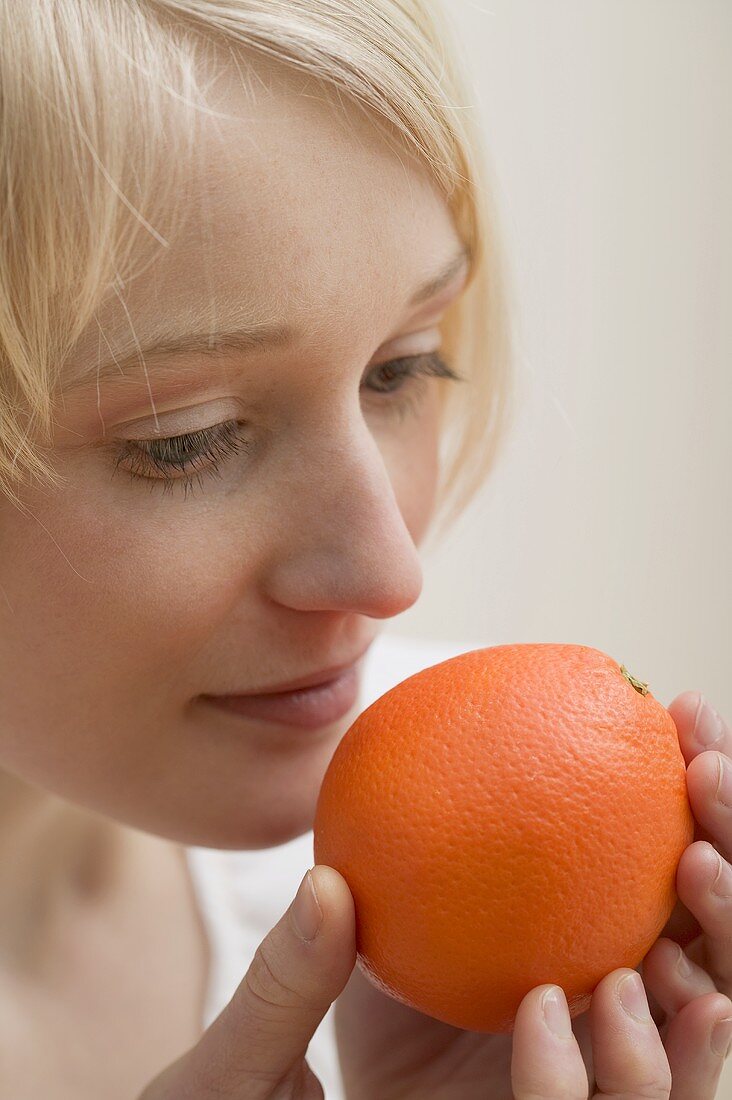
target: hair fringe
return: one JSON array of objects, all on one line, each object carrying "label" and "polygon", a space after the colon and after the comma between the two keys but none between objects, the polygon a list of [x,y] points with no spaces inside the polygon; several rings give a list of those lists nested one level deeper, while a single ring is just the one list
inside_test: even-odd
[{"label": "hair fringe", "polygon": [[[445,354],[470,384],[443,390],[441,412],[445,451],[436,506],[449,527],[464,511],[493,468],[512,419],[513,293],[477,120],[461,72],[466,66],[452,26],[435,0],[116,0],[28,0],[22,5],[0,0],[0,459],[0,491],[23,510],[19,487],[25,480],[57,489],[64,484],[52,462],[53,410],[62,382],[64,365],[109,292],[144,269],[175,234],[184,213],[175,203],[176,182],[194,152],[194,120],[211,113],[205,92],[222,44],[237,66],[247,49],[274,58],[328,84],[357,104],[388,141],[404,141],[425,162],[450,207],[458,234],[471,250],[472,268],[468,288],[445,314],[442,331]],[[163,154],[167,165],[163,187],[156,169]]]}]

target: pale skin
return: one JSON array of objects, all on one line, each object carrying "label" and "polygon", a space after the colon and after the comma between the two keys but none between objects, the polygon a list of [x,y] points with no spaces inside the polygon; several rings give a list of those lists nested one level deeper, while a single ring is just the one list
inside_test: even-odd
[{"label": "pale skin", "polygon": [[[131,945],[155,923],[144,902],[125,917],[125,900],[167,867],[169,911],[181,905],[180,844],[236,849],[277,845],[310,829],[320,782],[335,747],[360,708],[315,734],[213,714],[199,699],[203,693],[245,692],[351,659],[373,641],[380,623],[414,605],[423,584],[418,551],[433,514],[438,475],[439,389],[455,383],[416,377],[391,394],[382,367],[395,359],[439,352],[441,320],[467,284],[466,263],[428,300],[409,305],[413,291],[454,259],[462,247],[447,206],[424,170],[405,150],[398,156],[362,115],[285,70],[258,62],[254,101],[226,71],[212,96],[236,118],[206,129],[200,165],[182,196],[190,214],[179,237],[139,276],[109,298],[76,347],[57,397],[53,460],[67,481],[61,490],[23,489],[28,517],[0,499],[0,965],[16,1011],[23,1004],[32,1036],[38,999],[61,1017],[73,1001],[79,1028],[86,1027],[77,974],[64,960],[82,954],[90,920],[109,956],[118,956],[123,923]],[[552,1039],[541,1020],[541,987],[526,994],[512,1038],[460,1033],[380,995],[354,967],[353,919],[346,882],[329,867],[315,872],[325,923],[313,943],[288,944],[296,989],[296,951],[341,959],[331,970],[348,1099],[407,1095],[433,1098],[586,1096],[589,1081],[598,1094],[712,1100],[723,1058],[709,1047],[713,1024],[732,1013],[732,910],[709,895],[715,841],[725,861],[732,856],[732,812],[715,803],[717,754],[732,755],[732,735],[728,727],[710,752],[694,736],[697,692],[684,692],[670,705],[688,768],[689,796],[701,831],[678,865],[679,906],[670,935],[685,922],[694,935],[691,977],[676,974],[671,939],[661,937],[642,964],[657,1021],[633,1022],[616,1001],[617,971],[597,985],[590,1011],[574,1021],[576,1038]],[[289,346],[145,358],[96,383],[97,358],[124,357],[150,339],[162,319],[181,324],[209,303],[208,320],[223,329],[251,320],[287,323],[300,331]],[[236,421],[247,446],[229,454],[186,493],[180,472],[134,466],[134,441],[172,437]],[[300,1051],[256,1093],[247,1078],[247,1026],[258,1026],[255,973],[242,984],[236,1044],[222,1026],[217,1033],[244,1062],[231,1077],[229,1096],[319,1096]],[[198,1039],[191,1027],[200,992],[195,984],[185,990],[190,1013],[164,1049],[140,1052],[124,1083],[116,1076],[105,1095],[128,1097]],[[23,1084],[23,1066],[7,1059],[3,1086]],[[267,993],[292,1036],[276,982]],[[285,934],[285,917],[269,941],[272,952]],[[214,1040],[198,1045],[198,1062]]]}]

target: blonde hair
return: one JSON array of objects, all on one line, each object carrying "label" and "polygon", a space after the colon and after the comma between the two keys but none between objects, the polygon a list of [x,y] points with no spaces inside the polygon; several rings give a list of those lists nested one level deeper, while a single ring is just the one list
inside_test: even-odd
[{"label": "blonde hair", "polygon": [[[61,482],[46,453],[53,428],[53,404],[63,365],[109,291],[128,280],[135,247],[145,242],[154,249],[169,244],[159,229],[177,227],[176,182],[193,148],[193,125],[171,126],[174,112],[207,113],[201,63],[209,47],[223,43],[234,60],[243,57],[242,46],[296,67],[346,95],[402,139],[424,160],[447,201],[458,233],[470,250],[472,262],[469,286],[446,313],[442,327],[444,356],[469,384],[441,383],[442,473],[435,510],[452,504],[447,524],[459,517],[492,468],[510,421],[512,341],[508,275],[478,127],[459,69],[461,58],[446,18],[431,0],[28,0],[22,5],[0,0],[0,490],[20,506],[16,486],[25,477],[57,487]],[[166,168],[161,188],[159,166],[163,156]]]}]

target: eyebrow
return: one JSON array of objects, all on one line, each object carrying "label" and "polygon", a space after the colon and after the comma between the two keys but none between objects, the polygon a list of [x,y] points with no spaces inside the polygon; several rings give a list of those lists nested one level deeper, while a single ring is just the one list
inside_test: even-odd
[{"label": "eyebrow", "polygon": [[[191,330],[160,337],[143,346],[137,346],[133,352],[117,358],[109,347],[112,358],[72,381],[66,388],[66,393],[90,382],[124,376],[125,371],[145,363],[146,358],[170,358],[187,355],[204,355],[217,357],[231,353],[243,354],[289,346],[298,338],[299,332],[290,325],[264,323],[260,322],[211,331],[210,327],[200,330]],[[471,250],[464,245],[439,271],[431,276],[416,289],[407,303],[408,307],[428,302],[449,285],[471,260]]]}]

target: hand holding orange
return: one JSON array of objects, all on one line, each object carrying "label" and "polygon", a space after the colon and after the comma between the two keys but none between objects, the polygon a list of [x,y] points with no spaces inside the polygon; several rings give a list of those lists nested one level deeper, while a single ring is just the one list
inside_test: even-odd
[{"label": "hand holding orange", "polygon": [[572,1016],[588,1009],[593,990],[605,975],[620,967],[636,967],[659,935],[676,902],[675,873],[680,856],[693,839],[694,822],[687,795],[685,767],[673,718],[645,686],[607,654],[585,645],[538,643],[494,646],[467,652],[414,674],[380,697],[357,718],[335,750],[321,787],[314,823],[314,862],[332,866],[344,876],[355,902],[358,965],[379,989],[427,1015],[470,1031],[511,1032],[520,1001],[533,988],[548,981],[564,988]]}]

